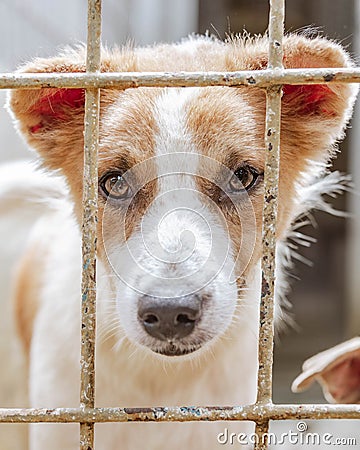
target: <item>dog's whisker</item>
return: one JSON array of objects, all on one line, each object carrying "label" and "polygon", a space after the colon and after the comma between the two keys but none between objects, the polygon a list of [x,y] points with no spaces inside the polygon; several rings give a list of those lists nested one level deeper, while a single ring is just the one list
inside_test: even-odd
[{"label": "dog's whisker", "polygon": [[116,340],[112,348],[112,350],[116,353],[120,352],[122,346],[126,343],[126,339],[127,339],[125,335],[118,339]]}]

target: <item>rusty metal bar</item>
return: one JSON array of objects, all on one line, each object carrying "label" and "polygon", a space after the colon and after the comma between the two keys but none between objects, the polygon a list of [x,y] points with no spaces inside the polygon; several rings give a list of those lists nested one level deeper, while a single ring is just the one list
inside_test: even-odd
[{"label": "rusty metal bar", "polygon": [[287,84],[327,84],[343,82],[348,83],[360,83],[360,68],[330,68],[310,69],[270,69],[250,71],[222,72],[181,72],[177,73],[167,72],[140,72],[94,73],[63,73],[59,74],[47,73],[22,74],[0,73],[0,89],[28,89],[60,87],[67,88],[94,88],[123,89],[141,87],[185,87],[226,86],[231,87],[243,85],[245,86],[266,88],[274,85]]},{"label": "rusty metal bar", "polygon": [[[262,258],[261,262],[262,274],[260,313],[258,358],[259,359],[257,393],[257,404],[272,404],[273,339],[274,335],[275,271],[276,237],[276,226],[278,203],[279,164],[280,156],[281,97],[282,91],[282,85],[274,85],[266,89],[266,111],[265,134],[266,158],[264,176],[264,193],[262,243]],[[285,0],[270,0],[269,25],[269,50],[268,69],[272,69],[276,72],[283,70],[283,45],[285,10]],[[268,449],[267,441],[261,438],[269,431],[269,419],[256,423],[256,433],[259,438],[255,446],[255,450]]]},{"label": "rusty metal bar", "polygon": [[[82,285],[81,320],[81,363],[80,409],[85,413],[88,408],[95,408],[95,353],[96,319],[96,256],[97,230],[98,154],[98,143],[100,96],[99,88],[87,88],[85,101],[84,136],[84,167],[83,192],[82,256],[83,254]],[[101,22],[101,0],[88,0],[88,29],[86,69],[88,73],[100,73]],[[94,446],[94,423],[80,422],[80,450],[92,450]]]},{"label": "rusty metal bar", "polygon": [[132,408],[90,408],[84,409],[80,408],[30,409],[0,409],[0,423],[35,423],[44,422],[67,423],[82,423],[129,422],[174,421],[178,422],[199,421],[252,421],[260,423],[270,420],[351,419],[360,419],[360,405],[339,405],[321,404],[311,405],[281,404],[277,405],[271,404],[255,404],[253,405],[226,407],[202,407],[202,406]]},{"label": "rusty metal bar", "polygon": [[[264,181],[263,233],[262,282],[260,325],[259,348],[259,360],[260,364],[258,378],[258,403],[271,402],[273,337],[273,312],[275,276],[276,225],[279,170],[280,142],[281,85],[276,85],[267,89],[265,136],[266,154]],[[269,56],[269,69],[282,69],[282,44],[284,17],[284,0],[270,0]]]}]

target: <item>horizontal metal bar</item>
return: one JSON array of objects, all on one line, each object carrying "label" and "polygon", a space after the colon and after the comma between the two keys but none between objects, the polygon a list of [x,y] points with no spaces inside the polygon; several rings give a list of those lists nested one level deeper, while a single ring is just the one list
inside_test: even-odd
[{"label": "horizontal metal bar", "polygon": [[255,404],[251,405],[228,407],[161,407],[139,408],[88,408],[22,409],[0,409],[0,423],[29,423],[34,422],[81,423],[127,422],[131,421],[144,422],[155,421],[162,422],[175,421],[179,422],[196,421],[245,421],[262,422],[266,420],[327,419],[360,419],[360,405],[340,405],[318,404],[311,405],[273,404]]},{"label": "horizontal metal bar", "polygon": [[181,72],[177,73],[163,72],[135,72],[101,73],[96,74],[88,73],[63,73],[59,74],[49,73],[0,73],[0,89],[21,89],[62,87],[67,88],[114,88],[121,89],[141,87],[185,87],[196,86],[200,87],[209,86],[248,86],[265,88],[273,85],[288,84],[324,84],[338,82],[360,82],[360,68],[327,68],[323,69],[269,69],[254,71],[222,72]]}]

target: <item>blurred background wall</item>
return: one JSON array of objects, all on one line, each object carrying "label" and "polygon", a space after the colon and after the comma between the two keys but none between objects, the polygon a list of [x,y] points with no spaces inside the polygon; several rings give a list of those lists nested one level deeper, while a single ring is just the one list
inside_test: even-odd
[{"label": "blurred background wall", "polygon": [[[297,264],[294,283],[291,298],[297,328],[283,335],[276,346],[274,399],[278,402],[291,402],[324,401],[317,387],[307,393],[296,396],[290,393],[289,386],[305,358],[360,332],[360,327],[360,195],[347,195],[335,200],[335,207],[353,212],[353,218],[347,220],[331,217],[325,214],[314,214],[319,227],[305,230],[317,239],[318,243],[302,251],[305,257],[314,262],[312,266]],[[116,43],[120,45],[130,40],[137,44],[147,45],[157,41],[169,41],[176,40],[192,32],[210,32],[222,38],[229,32],[241,32],[245,29],[252,33],[262,33],[266,30],[268,18],[268,0],[103,0],[103,42],[110,46]],[[12,71],[21,63],[35,56],[46,56],[55,53],[57,48],[67,44],[73,44],[86,39],[86,0],[1,0],[0,5],[0,72]],[[360,15],[359,0],[286,0],[286,30],[291,31],[308,26],[318,27],[326,35],[341,41],[354,56],[360,55],[359,19]],[[335,169],[354,174],[357,191],[360,187],[360,153],[357,148],[360,137],[360,110],[353,121],[353,128],[341,147],[342,152],[334,163]],[[14,131],[8,113],[1,107],[0,112],[0,162],[32,157]],[[3,254],[0,258],[2,276],[0,283],[6,281],[7,255]],[[0,326],[3,330],[12,325],[0,317]],[[1,105],[5,100],[5,92],[0,92]]]}]

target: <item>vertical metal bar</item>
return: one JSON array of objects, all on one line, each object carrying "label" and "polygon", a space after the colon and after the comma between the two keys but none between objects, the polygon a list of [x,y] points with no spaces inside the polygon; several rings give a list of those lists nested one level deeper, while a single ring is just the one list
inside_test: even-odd
[{"label": "vertical metal bar", "polygon": [[[84,166],[83,189],[83,209],[82,242],[83,265],[82,270],[81,334],[81,377],[80,406],[83,409],[95,407],[95,343],[96,321],[96,253],[97,205],[98,178],[97,163],[100,100],[99,89],[87,89],[85,101],[84,136]],[[93,73],[100,72],[101,22],[101,0],[88,0],[88,26],[86,70]],[[80,423],[80,450],[92,450],[94,446],[94,423]]]},{"label": "vertical metal bar", "polygon": [[[266,105],[266,114],[265,137],[266,155],[264,189],[263,225],[262,244],[263,251],[262,256],[262,280],[260,314],[258,386],[257,403],[272,403],[272,376],[273,354],[275,276],[276,228],[278,197],[279,163],[280,149],[281,99],[281,86],[276,85],[267,88]],[[268,69],[282,69],[283,50],[282,46],[284,30],[285,0],[270,0],[269,27],[269,54]],[[257,423],[256,430],[259,439],[256,446],[258,450],[267,448],[267,444],[264,439],[269,427],[269,420]]]}]

